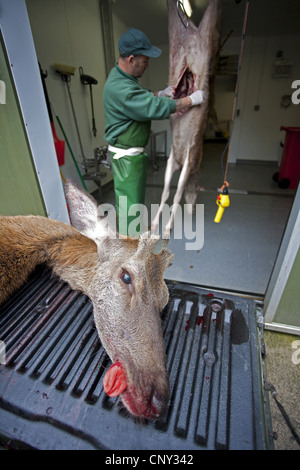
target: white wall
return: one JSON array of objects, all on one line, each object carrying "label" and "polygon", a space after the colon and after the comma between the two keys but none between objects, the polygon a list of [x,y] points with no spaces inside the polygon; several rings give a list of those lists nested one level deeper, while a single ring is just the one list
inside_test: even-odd
[{"label": "white wall", "polygon": [[[300,127],[300,105],[292,105],[286,109],[281,108],[281,96],[286,95],[292,95],[291,85],[293,81],[300,78],[300,55],[299,50],[300,34],[280,36],[246,36],[241,72],[238,105],[241,114],[235,120],[230,156],[230,161],[245,160],[280,161],[282,150],[279,143],[284,140],[285,132],[280,132],[280,125]],[[276,54],[279,50],[283,51],[284,58],[293,62],[293,69],[291,77],[282,79],[272,79],[272,67],[276,58]],[[260,107],[259,111],[254,110],[255,104]]]},{"label": "white wall", "polygon": [[[77,70],[71,81],[71,89],[85,155],[92,156],[95,147],[105,144],[104,135],[104,115],[102,99],[102,91],[106,79],[99,4],[99,0],[26,0],[30,20],[38,58],[43,69],[48,71],[46,82],[51,101],[64,126],[76,159],[80,160],[81,153],[75,128],[66,87],[57,73],[53,71],[51,65],[56,62],[74,66]],[[291,84],[293,80],[300,79],[299,34],[290,35],[264,36],[247,35],[247,30],[241,72],[238,106],[240,113],[235,122],[230,155],[230,163],[239,160],[279,161],[281,154],[280,142],[284,139],[284,132],[280,132],[280,126],[300,126],[300,106],[292,105],[286,111],[280,107],[281,95],[291,94]],[[169,44],[155,44],[155,28],[153,28],[152,42],[163,50],[159,58],[150,60],[150,65],[141,82],[145,86],[153,90],[163,89],[168,83]],[[231,120],[234,93],[232,80],[216,77],[216,111],[220,121]],[[285,58],[294,62],[292,77],[288,79],[274,80],[271,75],[273,63],[278,50],[282,50]],[[89,87],[82,87],[79,78],[79,66],[83,67],[85,73],[95,77],[99,84],[93,87],[95,115],[98,132],[96,139],[92,134],[91,113]],[[118,56],[117,46],[119,37],[129,26],[120,18],[113,14],[113,22],[116,60]],[[237,34],[228,39],[221,54],[239,54],[240,38]],[[171,144],[171,134],[168,120],[152,122],[152,132],[168,131],[168,152]],[[78,180],[76,170],[68,151],[66,149],[66,163],[62,170],[65,176],[70,176]],[[55,126],[60,138],[62,138],[57,122]],[[260,106],[260,111],[254,111],[255,104]],[[89,189],[95,187],[92,183],[88,183]]]},{"label": "white wall", "polygon": [[[46,83],[50,100],[56,113],[61,121],[77,162],[82,161],[80,148],[73,117],[66,85],[58,74],[52,69],[52,64],[59,63],[76,67],[75,75],[71,79],[71,92],[83,146],[85,157],[92,157],[94,148],[105,144],[104,135],[104,115],[102,97],[102,91],[106,79],[100,16],[99,0],[26,0],[26,3],[38,59],[43,70],[48,72]],[[85,74],[90,75],[98,80],[98,84],[93,86],[93,92],[95,119],[98,132],[95,138],[92,132],[92,119],[89,86],[83,86],[80,82],[79,67],[82,66]],[[61,167],[62,172],[65,177],[71,177],[80,183],[80,179],[68,149],[66,145],[65,158],[65,165]],[[59,138],[64,140],[58,124],[54,116],[55,127]],[[85,182],[89,190],[96,188],[94,182]]]}]

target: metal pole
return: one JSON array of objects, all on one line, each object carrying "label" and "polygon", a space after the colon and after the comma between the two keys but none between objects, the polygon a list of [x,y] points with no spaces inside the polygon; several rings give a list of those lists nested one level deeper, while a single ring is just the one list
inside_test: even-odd
[{"label": "metal pole", "polygon": [[79,142],[81,150],[82,156],[85,165],[85,162],[86,164],[84,153],[82,144],[79,131],[78,125],[76,117],[75,112],[71,95],[70,91],[69,82],[67,81],[66,80],[68,92],[72,109],[74,119],[77,132]]}]

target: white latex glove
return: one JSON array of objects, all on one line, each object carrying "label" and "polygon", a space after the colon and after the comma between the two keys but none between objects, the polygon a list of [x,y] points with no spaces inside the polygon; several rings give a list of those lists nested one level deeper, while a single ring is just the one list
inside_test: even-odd
[{"label": "white latex glove", "polygon": [[163,90],[159,91],[157,95],[157,96],[161,97],[164,96],[171,98],[173,98],[174,94],[174,87],[170,86],[169,86]]},{"label": "white latex glove", "polygon": [[201,104],[204,102],[204,92],[202,90],[198,90],[196,91],[190,95],[189,96],[192,102],[192,106],[200,105]]}]

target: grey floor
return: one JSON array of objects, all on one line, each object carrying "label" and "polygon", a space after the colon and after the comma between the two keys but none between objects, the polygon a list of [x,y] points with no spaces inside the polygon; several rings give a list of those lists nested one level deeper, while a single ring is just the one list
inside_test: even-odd
[{"label": "grey floor", "polygon": [[[204,154],[201,170],[202,177],[200,183],[207,190],[199,192],[196,204],[204,204],[204,244],[202,250],[190,251],[185,249],[187,239],[177,240],[172,237],[168,247],[174,252],[175,258],[173,264],[165,273],[168,278],[182,281],[187,279],[191,282],[212,288],[259,294],[264,294],[269,280],[288,216],[293,200],[291,193],[281,189],[273,182],[272,177],[278,167],[269,164],[261,165],[239,163],[234,166],[229,167],[228,178],[230,185],[230,207],[226,209],[219,224],[215,223],[217,188],[222,185],[223,179],[220,162],[224,144],[207,143],[204,148]],[[148,187],[147,192],[148,201],[152,200],[160,188]],[[164,169],[161,164],[158,175],[149,175],[148,181],[154,180],[158,182]]]},{"label": "grey floor", "polygon": [[[197,204],[204,204],[204,246],[199,250],[186,250],[186,244],[192,241],[185,238],[184,225],[182,231],[183,239],[175,239],[173,232],[168,246],[174,253],[174,260],[171,266],[166,270],[165,277],[173,280],[186,281],[210,288],[261,295],[265,293],[293,201],[295,190],[281,189],[272,181],[272,175],[278,170],[277,165],[269,164],[239,163],[229,166],[227,178],[230,184],[230,207],[226,209],[220,224],[215,223],[217,189],[224,182],[221,167],[221,158],[225,143],[205,143],[204,154],[201,166],[201,184],[205,189],[198,193]],[[166,162],[158,157],[158,172],[153,167],[153,159],[149,160],[146,194],[146,203],[149,213],[151,204],[159,204],[161,195]],[[172,181],[170,198],[168,203],[171,207],[179,174],[175,174]],[[104,200],[110,203],[114,201],[113,190],[104,191]],[[194,217],[193,224],[201,219]]]}]

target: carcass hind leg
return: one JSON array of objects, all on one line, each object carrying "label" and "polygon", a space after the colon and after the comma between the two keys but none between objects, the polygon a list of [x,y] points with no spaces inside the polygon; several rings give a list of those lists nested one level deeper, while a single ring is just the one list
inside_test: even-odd
[{"label": "carcass hind leg", "polygon": [[200,186],[199,181],[199,169],[197,172],[190,175],[189,176],[185,186],[184,193],[185,203],[188,205],[187,210],[188,214],[192,214],[194,210],[198,192],[200,190],[204,190],[204,188]]},{"label": "carcass hind leg", "polygon": [[166,224],[163,236],[163,238],[169,238],[171,231],[173,227],[175,216],[176,211],[180,202],[182,198],[183,192],[190,173],[189,162],[189,153],[190,149],[188,147],[187,151],[186,158],[184,162],[179,179],[176,192],[173,200],[173,204],[171,214],[167,224]]},{"label": "carcass hind leg", "polygon": [[161,199],[160,205],[158,211],[155,216],[151,224],[151,231],[155,232],[158,226],[160,217],[162,213],[164,205],[168,199],[169,198],[171,181],[175,170],[177,169],[177,167],[172,149],[171,150],[167,163],[164,179],[164,186]]}]

